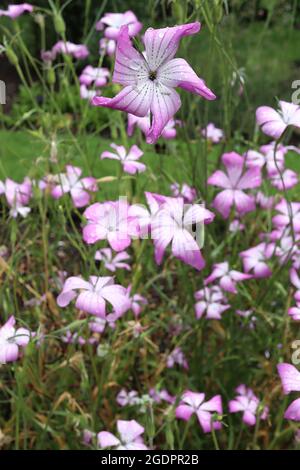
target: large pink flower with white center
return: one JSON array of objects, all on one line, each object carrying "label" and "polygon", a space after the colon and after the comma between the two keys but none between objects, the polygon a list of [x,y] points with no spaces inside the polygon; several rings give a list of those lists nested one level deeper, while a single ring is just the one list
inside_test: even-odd
[{"label": "large pink flower with white center", "polygon": [[103,261],[105,268],[114,273],[118,269],[125,269],[129,271],[131,270],[131,266],[124,262],[130,259],[130,255],[125,251],[118,252],[115,256],[110,248],[105,248],[98,250],[95,254],[95,260],[99,261]]},{"label": "large pink flower with white center", "polygon": [[279,139],[285,130],[289,126],[294,126],[300,128],[300,108],[297,104],[290,103],[283,101],[279,101],[279,108],[277,112],[273,108],[266,106],[259,107],[256,111],[256,119],[257,123],[261,126],[262,130],[265,134],[270,136],[275,139]]},{"label": "large pink flower with white center", "polygon": [[214,214],[208,210],[202,205],[198,204],[190,205],[185,205],[183,198],[169,198],[160,205],[158,210],[151,220],[151,233],[155,248],[155,259],[158,265],[161,263],[167,246],[172,242],[171,250],[173,255],[184,262],[199,270],[203,269],[205,262],[200,251],[203,244],[203,235],[204,225],[212,222],[214,218]]},{"label": "large pink flower with white center", "polygon": [[196,292],[194,296],[197,301],[195,305],[195,311],[197,319],[201,318],[204,314],[207,319],[220,319],[223,312],[230,308],[230,305],[226,304],[227,300],[219,286],[214,286],[210,287],[206,287]]},{"label": "large pink flower with white center", "polygon": [[273,243],[268,244],[266,243],[260,243],[259,245],[250,248],[240,253],[242,260],[245,272],[248,273],[252,272],[254,278],[263,278],[271,276],[272,272],[266,262],[269,259],[274,255],[275,247]]},{"label": "large pink flower with white center", "polygon": [[[296,368],[296,367],[290,364],[286,363],[280,363],[277,367],[280,377],[282,384],[283,389],[285,394],[288,394],[294,391],[300,392],[300,372]],[[285,412],[284,418],[296,421],[300,421],[300,397],[292,402]]]},{"label": "large pink flower with white center", "polygon": [[108,78],[110,74],[109,70],[106,68],[96,67],[90,66],[92,65],[87,65],[83,70],[80,75],[79,78],[80,83],[84,85],[89,86],[93,84],[97,87],[100,87],[106,85]]},{"label": "large pink flower with white center", "polygon": [[[243,422],[249,426],[254,426],[256,422],[258,410],[260,403],[259,399],[253,393],[252,389],[248,388],[243,384],[236,388],[236,392],[239,394],[234,399],[229,401],[229,413],[243,412]],[[260,414],[260,419],[266,419],[268,414],[268,409],[269,408],[265,407]]]},{"label": "large pink flower with white center", "polygon": [[120,316],[130,307],[126,293],[126,289],[120,285],[114,283],[114,277],[104,277],[90,276],[88,281],[86,281],[80,277],[76,276],[71,276],[65,282],[62,291],[57,298],[57,304],[61,307],[66,307],[73,300],[77,297],[75,306],[79,309],[91,314],[102,317],[105,317],[106,313],[106,303],[109,302],[113,307],[115,313]]},{"label": "large pink flower with white center", "polygon": [[0,364],[5,364],[9,362],[14,362],[19,358],[20,352],[20,347],[24,347],[28,344],[31,337],[30,331],[22,327],[17,329],[15,327],[16,322],[14,316],[11,316],[7,322],[0,328]]},{"label": "large pink flower with white center", "polygon": [[4,194],[6,198],[7,202],[11,209],[9,214],[15,219],[19,213],[22,217],[26,217],[30,211],[30,209],[27,205],[32,197],[32,183],[30,179],[26,177],[23,182],[19,184],[15,182],[8,177],[3,184],[0,180],[0,194]]},{"label": "large pink flower with white center", "polygon": [[[132,114],[128,114],[128,121],[127,132],[128,136],[132,136],[135,126],[136,126],[143,132],[146,137],[150,130],[151,126],[150,113],[149,113],[144,117],[139,117]],[[167,123],[161,133],[161,137],[167,140],[173,139],[177,136],[177,131],[175,125],[181,122],[172,118],[167,122]]]},{"label": "large pink flower with white center", "polygon": [[243,273],[235,270],[230,270],[228,262],[223,262],[221,263],[217,263],[213,265],[213,269],[211,274],[205,280],[206,285],[213,282],[217,279],[219,280],[220,287],[226,291],[236,294],[237,292],[236,283],[252,278],[252,275]]},{"label": "large pink flower with white center", "polygon": [[252,167],[243,172],[245,162],[245,158],[234,152],[233,152],[223,154],[222,161],[226,169],[226,173],[220,170],[218,170],[211,175],[208,179],[208,184],[219,187],[224,188],[215,198],[212,205],[219,211],[224,218],[228,218],[231,208],[235,205],[238,214],[242,215],[255,209],[255,199],[253,195],[248,195],[243,191],[246,189],[251,189],[261,186],[261,173],[259,167]]},{"label": "large pink flower with white center", "polygon": [[205,433],[211,432],[212,429],[219,430],[222,426],[220,421],[214,421],[213,414],[222,415],[222,402],[220,394],[215,396],[205,403],[205,393],[196,393],[191,391],[187,391],[182,395],[180,404],[176,407],[176,417],[188,421],[194,413],[196,414],[200,425]]},{"label": "large pink flower with white center", "polygon": [[121,200],[117,201],[108,201],[104,203],[97,203],[93,204],[86,209],[83,216],[87,219],[87,224],[83,229],[83,238],[86,243],[93,244],[100,240],[107,240],[113,250],[118,251],[123,251],[130,245],[133,238],[138,238],[140,233],[140,228],[136,217],[129,215],[130,207],[125,200]]},{"label": "large pink flower with white center", "polygon": [[116,153],[108,151],[104,151],[101,155],[101,159],[106,159],[106,158],[110,159],[119,160],[123,168],[124,172],[131,174],[134,174],[144,172],[146,169],[146,165],[137,161],[140,159],[143,154],[143,152],[137,145],[133,145],[127,153],[125,147],[117,145],[113,143],[109,145]]},{"label": "large pink flower with white center", "polygon": [[[276,228],[281,228],[288,227],[291,223],[292,218],[293,228],[295,232],[300,232],[300,202],[293,202],[288,205],[286,199],[281,199],[281,201],[274,207],[279,213],[272,218],[272,221]],[[291,214],[289,213],[291,209]]]},{"label": "large pink flower with white center", "polygon": [[206,128],[202,129],[201,133],[204,138],[205,136],[205,138],[213,143],[218,143],[224,138],[224,134],[223,130],[216,127],[213,123],[208,123],[210,124],[207,124]]},{"label": "large pink flower with white center", "polygon": [[142,28],[142,24],[138,20],[134,13],[129,10],[124,13],[107,13],[97,22],[96,27],[97,30],[102,31],[104,28],[104,35],[107,39],[111,39],[115,40],[117,39],[121,29],[121,27],[126,25],[128,28],[128,33],[130,37],[136,36]]},{"label": "large pink flower with white center", "polygon": [[0,9],[0,17],[2,16],[6,16],[15,19],[23,14],[23,13],[27,12],[31,13],[32,12],[34,8],[32,4],[26,3],[22,3],[24,4],[11,4],[9,5],[7,10],[4,10]]},{"label": "large pink flower with white center", "polygon": [[148,449],[144,443],[142,437],[143,432],[144,434],[144,428],[138,423],[134,420],[127,421],[123,420],[117,420],[117,428],[119,437],[117,437],[111,433],[106,431],[99,432],[97,436],[98,442],[99,447],[104,448],[112,447],[118,450],[146,450]]},{"label": "large pink flower with white center", "polygon": [[89,204],[91,197],[90,192],[96,192],[98,188],[97,187],[97,182],[95,178],[91,177],[80,178],[82,171],[80,168],[70,165],[66,165],[66,172],[55,176],[56,184],[53,188],[51,192],[52,197],[58,199],[62,197],[65,193],[70,193],[73,203],[75,207],[83,207]]},{"label": "large pink flower with white center", "polygon": [[179,87],[202,96],[210,100],[215,99],[215,95],[196,74],[184,59],[174,59],[181,38],[188,35],[197,33],[200,29],[199,22],[184,25],[160,29],[149,28],[145,33],[144,40],[146,52],[144,56],[132,46],[128,33],[128,26],[122,26],[118,37],[115,67],[113,77],[113,82],[121,84],[125,87],[118,95],[113,98],[96,97],[91,101],[94,105],[107,107],[120,110],[141,117],[147,116],[150,110],[152,114],[152,124],[147,134],[147,142],[152,143],[156,142],[168,122],[180,108],[181,100],[174,88]]}]

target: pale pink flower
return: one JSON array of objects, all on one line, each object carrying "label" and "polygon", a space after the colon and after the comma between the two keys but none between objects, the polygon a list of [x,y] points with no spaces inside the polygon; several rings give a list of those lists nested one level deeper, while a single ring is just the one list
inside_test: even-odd
[{"label": "pale pink flower", "polygon": [[99,42],[99,51],[100,55],[103,54],[107,54],[108,56],[112,56],[115,54],[116,46],[116,41],[112,39],[102,38]]},{"label": "pale pink flower", "polygon": [[144,433],[144,428],[138,423],[134,420],[127,421],[123,420],[118,420],[117,423],[118,437],[109,432],[103,431],[98,433],[97,438],[99,447],[104,448],[112,447],[118,450],[149,450],[144,443],[141,435]]},{"label": "pale pink flower", "polygon": [[300,128],[300,108],[297,104],[290,103],[283,101],[279,101],[279,108],[276,112],[273,108],[266,106],[259,107],[256,111],[256,119],[257,123],[261,126],[262,130],[265,134],[270,136],[277,140],[279,139],[285,130],[288,126],[292,126]]},{"label": "pale pink flower", "polygon": [[147,135],[147,143],[155,143],[160,136],[165,126],[181,106],[181,100],[174,88],[179,87],[200,95],[210,100],[215,99],[215,95],[206,86],[204,81],[200,79],[184,59],[174,59],[181,38],[188,35],[197,33],[200,29],[200,22],[161,29],[148,28],[144,36],[146,55],[142,54],[133,47],[130,40],[128,26],[122,26],[118,36],[115,67],[113,77],[113,82],[118,83],[124,86],[123,90],[113,98],[95,97],[92,102],[95,106],[102,106],[120,110],[143,118],[151,111],[153,116],[152,124]]},{"label": "pale pink flower", "polygon": [[171,368],[175,366],[177,364],[187,370],[189,369],[188,363],[184,354],[181,348],[177,347],[168,355],[167,360],[167,368]]},{"label": "pale pink flower", "polygon": [[260,406],[260,402],[251,389],[242,384],[235,391],[239,394],[234,399],[229,401],[229,413],[243,412],[243,417],[242,419],[245,424],[249,426],[254,426],[256,422],[258,414],[260,414],[260,419],[266,419],[268,415],[268,408],[264,406],[263,410],[259,411]]},{"label": "pale pink flower", "polygon": [[[275,148],[276,142],[271,142],[271,143],[264,145],[260,147],[260,152],[253,150],[248,150],[244,155],[245,159],[245,163],[248,168],[258,167],[262,169],[265,165],[268,175],[271,175],[278,172],[278,169],[282,171],[284,168],[285,160],[285,156],[288,150],[289,149],[281,144],[277,145],[276,154],[274,155]],[[274,162],[276,158],[276,163]]]},{"label": "pale pink flower", "polygon": [[140,231],[139,225],[136,217],[130,215],[130,207],[125,200],[120,200],[118,201],[110,201],[103,203],[96,203],[88,207],[85,211],[84,216],[87,220],[87,224],[83,229],[83,238],[86,243],[93,244],[100,240],[107,240],[113,250],[118,251],[123,251],[131,244],[132,238],[138,238]]},{"label": "pale pink flower", "polygon": [[51,192],[52,197],[58,199],[62,197],[65,193],[70,193],[73,203],[75,207],[83,207],[89,204],[91,197],[90,193],[98,191],[96,178],[90,177],[81,178],[82,171],[80,168],[70,165],[66,165],[66,173],[62,173],[56,176],[56,186],[54,186]]},{"label": "pale pink flower", "polygon": [[148,303],[147,299],[139,294],[135,294],[131,295],[131,291],[132,287],[130,283],[126,291],[130,305],[129,310],[130,308],[133,312],[135,317],[137,318],[140,314],[144,306],[148,304]]},{"label": "pale pink flower", "polygon": [[266,209],[272,209],[274,205],[275,199],[274,197],[270,196],[271,197],[266,196],[263,192],[259,191],[256,194],[256,204],[258,204],[261,208]]},{"label": "pale pink flower", "polygon": [[237,292],[236,283],[252,278],[252,275],[243,273],[235,270],[230,270],[228,262],[223,262],[221,263],[217,263],[213,265],[213,269],[211,274],[205,279],[205,285],[206,285],[218,279],[221,288],[229,292],[236,294]]},{"label": "pale pink flower", "polygon": [[[143,133],[147,137],[151,127],[150,116],[150,112],[144,117],[139,117],[132,114],[128,114],[128,121],[127,132],[128,136],[132,136],[136,125]],[[173,139],[177,136],[177,131],[175,125],[181,122],[172,118],[171,118],[166,124],[163,130],[162,129],[161,137],[167,140]]]},{"label": "pale pink flower", "polygon": [[76,276],[72,276],[65,281],[62,292],[60,294],[57,298],[57,304],[61,307],[66,307],[73,300],[77,298],[75,304],[76,308],[88,313],[105,318],[106,314],[106,306],[107,302],[112,305],[115,313],[120,316],[129,309],[129,304],[125,288],[120,285],[114,283],[113,277],[104,277],[90,276],[88,281],[86,281],[80,277]]},{"label": "pale pink flower", "polygon": [[81,86],[80,84],[80,96],[81,98],[86,100],[90,100],[96,96],[100,96],[101,95],[101,91],[100,90],[88,89],[87,86],[82,84]]},{"label": "pale pink flower", "polygon": [[183,198],[186,203],[192,203],[197,197],[197,193],[196,189],[191,187],[185,183],[183,183],[180,187],[179,183],[175,182],[170,187],[171,190],[174,197],[183,197]]},{"label": "pale pink flower", "polygon": [[58,41],[51,50],[56,54],[59,53],[66,54],[72,56],[76,59],[84,59],[89,55],[89,51],[86,45],[80,44],[75,44],[70,42]]},{"label": "pale pink flower", "polygon": [[239,219],[234,219],[229,225],[229,231],[233,233],[235,233],[239,231],[243,231],[245,229],[245,225],[242,223],[241,223]]},{"label": "pale pink flower", "polygon": [[222,402],[220,394],[215,396],[205,403],[205,393],[196,393],[188,390],[182,395],[180,404],[176,407],[176,417],[183,420],[188,421],[194,413],[196,415],[200,425],[204,433],[211,432],[212,429],[219,430],[222,426],[220,421],[214,420],[214,415],[222,415]]},{"label": "pale pink flower", "polygon": [[290,169],[285,169],[284,171],[280,173],[278,172],[271,175],[269,175],[269,178],[271,185],[281,191],[285,190],[290,189],[297,185],[299,181],[298,182],[298,177],[297,173]]},{"label": "pale pink flower", "polygon": [[10,4],[7,9],[8,10],[4,10],[0,9],[0,17],[2,16],[6,16],[15,19],[24,13],[27,12],[31,13],[32,12],[34,8],[32,4],[27,3],[23,3],[21,4]]},{"label": "pale pink flower", "polygon": [[15,362],[19,358],[20,354],[20,348],[26,347],[30,340],[33,335],[29,330],[22,327],[17,329],[16,330],[15,324],[16,322],[14,316],[11,316],[8,320],[0,329],[0,364],[5,364],[9,362]]},{"label": "pale pink flower", "polygon": [[8,177],[3,184],[0,180],[0,194],[4,194],[6,198],[7,202],[11,209],[9,214],[15,219],[19,213],[22,217],[26,217],[29,213],[31,209],[27,206],[32,196],[32,183],[27,176],[21,184],[15,182]]},{"label": "pale pink flower", "polygon": [[208,123],[206,127],[207,128],[202,129],[201,133],[204,138],[205,136],[205,138],[213,143],[218,143],[224,138],[224,134],[223,130],[218,128],[212,123]]},{"label": "pale pink flower", "polygon": [[172,405],[176,402],[176,397],[172,396],[166,389],[159,390],[155,388],[151,388],[149,391],[149,395],[153,400],[154,402],[159,404],[160,403],[163,401],[164,401]]},{"label": "pale pink flower", "polygon": [[205,287],[194,294],[196,301],[195,308],[196,318],[199,319],[205,314],[205,318],[210,319],[220,319],[223,312],[230,308],[230,305],[226,304],[227,300],[219,286],[213,286],[211,287]]},{"label": "pale pink flower", "polygon": [[[300,372],[296,368],[296,367],[290,364],[284,363],[280,363],[277,367],[279,375],[281,380],[284,393],[288,394],[295,391],[300,392]],[[284,418],[296,421],[300,421],[300,397],[292,402],[285,412]]]},{"label": "pale pink flower", "polygon": [[[272,218],[272,221],[275,227],[279,228],[283,228],[288,227],[291,223],[291,219],[292,217],[293,229],[296,232],[300,232],[300,202],[292,202],[288,205],[285,199],[281,199],[281,201],[274,207],[279,213]],[[291,210],[291,215],[290,213]]]},{"label": "pale pink flower", "polygon": [[240,252],[240,256],[242,259],[244,270],[247,273],[253,273],[253,278],[263,278],[271,276],[272,272],[267,263],[267,261],[274,255],[275,245],[272,243],[269,244],[265,243],[261,243],[258,245],[250,248],[244,251]]},{"label": "pale pink flower", "polygon": [[129,10],[124,13],[106,13],[96,24],[96,30],[100,31],[104,30],[104,35],[107,39],[111,39],[116,40],[121,30],[121,27],[125,25],[128,27],[128,35],[131,37],[135,36],[139,33],[142,28],[142,24],[138,20],[134,13]]},{"label": "pale pink flower", "polygon": [[211,185],[223,188],[224,190],[219,193],[215,198],[212,205],[219,211],[224,218],[228,218],[232,207],[236,208],[238,214],[242,215],[255,209],[255,199],[253,195],[248,195],[243,191],[246,189],[251,189],[261,186],[261,173],[259,167],[252,167],[243,172],[245,161],[244,157],[241,156],[235,152],[224,153],[221,160],[226,168],[226,173],[220,170],[218,170],[211,175],[208,179],[208,184]]},{"label": "pale pink flower", "polygon": [[200,249],[203,243],[203,225],[213,222],[214,214],[206,209],[203,205],[197,204],[185,206],[183,198],[167,198],[167,200],[160,205],[151,222],[151,232],[155,248],[155,260],[159,265],[161,262],[167,247],[172,241],[171,249],[173,255],[185,263],[190,265],[199,270],[203,269],[205,262],[202,256]]},{"label": "pale pink flower", "polygon": [[98,67],[94,67],[90,65],[87,65],[83,70],[80,75],[79,78],[80,83],[87,86],[94,84],[95,87],[100,87],[106,85],[110,74],[109,70],[106,68]]},{"label": "pale pink flower", "polygon": [[120,146],[113,143],[109,146],[116,151],[115,152],[105,151],[101,153],[101,159],[112,159],[120,161],[123,168],[124,172],[131,174],[134,174],[144,172],[146,169],[146,165],[138,161],[144,153],[137,145],[133,145],[128,152],[128,154],[124,146]]},{"label": "pale pink flower", "polygon": [[123,388],[124,389],[121,389],[116,398],[117,403],[122,407],[126,406],[130,406],[134,405],[139,404],[138,392],[134,390],[127,392],[127,390]]},{"label": "pale pink flower", "polygon": [[131,268],[128,264],[124,262],[130,259],[130,255],[125,251],[118,252],[114,257],[111,248],[102,248],[104,249],[97,250],[95,254],[95,260],[99,261],[103,261],[104,263],[105,268],[112,272],[114,272],[118,269],[125,269],[129,271],[131,270]]},{"label": "pale pink flower", "polygon": [[106,318],[98,317],[93,317],[93,319],[89,324],[89,329],[94,333],[98,333],[100,334],[104,332],[107,325],[114,330],[115,326],[115,321],[116,319],[114,314],[110,314],[105,317]]}]

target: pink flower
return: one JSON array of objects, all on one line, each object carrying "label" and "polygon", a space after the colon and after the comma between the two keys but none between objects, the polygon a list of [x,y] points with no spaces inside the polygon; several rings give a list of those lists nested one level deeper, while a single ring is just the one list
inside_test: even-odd
[{"label": "pink flower", "polygon": [[265,165],[267,170],[268,176],[278,172],[277,166],[281,171],[284,169],[285,159],[285,155],[289,149],[281,144],[277,146],[275,157],[276,161],[275,165],[274,154],[276,142],[272,142],[268,144],[260,147],[260,152],[253,150],[248,150],[244,155],[245,159],[245,163],[248,168],[258,167],[262,169]]},{"label": "pink flower", "polygon": [[235,233],[239,231],[243,231],[245,229],[245,225],[238,220],[239,219],[234,219],[229,225],[229,231],[233,233]]},{"label": "pink flower", "polygon": [[176,347],[169,355],[167,358],[167,368],[171,368],[175,366],[175,364],[177,364],[187,370],[189,369],[188,363],[182,350],[180,347]]},{"label": "pink flower", "polygon": [[122,26],[118,37],[115,67],[113,77],[113,82],[123,85],[124,89],[114,98],[95,97],[92,102],[95,106],[102,106],[120,110],[143,118],[151,111],[153,118],[153,122],[147,134],[147,143],[155,143],[160,136],[165,126],[181,106],[181,100],[174,88],[179,87],[200,95],[210,100],[215,99],[215,95],[206,86],[204,81],[200,79],[184,59],[174,59],[180,40],[184,36],[197,33],[200,29],[199,22],[156,30],[150,27],[145,33],[144,40],[146,52],[145,56],[132,47],[127,26]]},{"label": "pink flower", "polygon": [[127,392],[127,390],[123,388],[118,394],[116,398],[117,403],[121,406],[123,407],[126,406],[131,406],[139,403],[139,400],[137,391],[133,390],[129,392]]},{"label": "pink flower", "polygon": [[113,307],[115,313],[120,316],[129,308],[128,299],[126,293],[126,289],[120,285],[114,283],[113,277],[104,277],[90,276],[88,281],[86,281],[80,277],[72,276],[65,281],[62,292],[60,294],[57,298],[57,304],[61,307],[65,307],[73,300],[77,297],[75,306],[79,309],[91,314],[104,318],[106,314],[106,303],[109,302]]},{"label": "pink flower", "polygon": [[[280,377],[282,384],[283,389],[285,394],[289,394],[291,392],[296,391],[300,392],[300,372],[296,368],[296,367],[290,364],[284,363],[280,363],[277,367]],[[300,421],[300,397],[292,402],[285,412],[284,418],[296,421]]]},{"label": "pink flower", "polygon": [[83,207],[89,204],[91,197],[90,192],[96,192],[98,188],[97,187],[97,182],[95,178],[91,177],[80,178],[82,171],[80,168],[70,165],[66,165],[66,173],[63,173],[56,176],[56,181],[58,184],[52,189],[51,193],[53,198],[57,199],[61,198],[65,193],[70,193],[73,203],[75,207]]},{"label": "pink flower", "polygon": [[254,278],[263,278],[271,276],[272,272],[268,266],[266,262],[269,259],[273,256],[275,247],[274,244],[260,243],[260,244],[247,250],[241,252],[240,255],[242,259],[244,270],[247,273],[252,272]]},{"label": "pink flower", "polygon": [[221,263],[217,263],[213,265],[213,270],[211,274],[205,280],[205,285],[215,281],[216,279],[220,279],[219,280],[220,287],[226,291],[236,294],[237,292],[236,283],[252,278],[252,276],[248,274],[245,274],[235,270],[230,270],[228,262],[223,262]]},{"label": "pink flower", "polygon": [[131,296],[131,291],[132,287],[130,283],[126,291],[130,305],[129,310],[130,308],[133,312],[135,317],[137,318],[140,314],[143,308],[143,306],[147,305],[148,303],[147,299],[139,294],[135,294]]},{"label": "pink flower", "polygon": [[87,86],[94,84],[94,86],[99,87],[106,85],[108,78],[110,74],[108,69],[106,68],[96,67],[96,68],[90,65],[87,65],[83,70],[80,75],[79,78],[80,83]]},{"label": "pink flower", "polygon": [[32,197],[32,184],[29,178],[26,177],[23,182],[19,184],[8,178],[7,178],[3,184],[0,180],[0,194],[4,193],[8,204],[11,207],[10,214],[15,219],[19,213],[22,217],[26,217],[30,211],[30,209],[27,205]]},{"label": "pink flower", "polygon": [[278,228],[283,228],[289,226],[291,222],[290,218],[292,218],[293,228],[295,232],[300,232],[300,202],[293,202],[290,204],[291,208],[291,216],[289,213],[289,207],[285,199],[281,199],[281,201],[274,207],[280,213],[272,218],[273,225]]},{"label": "pink flower", "polygon": [[298,184],[298,178],[297,173],[292,170],[288,169],[285,169],[281,174],[277,172],[275,175],[275,173],[270,176],[270,181],[271,185],[281,191],[293,188],[294,186]]},{"label": "pink flower", "polygon": [[98,445],[102,448],[113,447],[117,450],[148,450],[141,436],[144,432],[144,428],[138,423],[134,420],[127,421],[123,420],[117,420],[117,427],[119,438],[109,432],[103,431],[98,433],[97,437],[98,439]]},{"label": "pink flower", "polygon": [[167,200],[160,205],[151,222],[151,232],[155,247],[155,261],[160,264],[164,255],[167,246],[172,242],[171,250],[173,255],[184,262],[199,270],[203,269],[205,262],[200,251],[203,243],[202,233],[204,224],[212,223],[215,215],[199,204],[189,205],[186,209],[183,198],[167,198]]},{"label": "pink flower", "polygon": [[215,126],[213,123],[209,123],[201,132],[202,136],[213,143],[218,143],[224,138],[224,134],[223,130],[216,127]]},{"label": "pink flower", "polygon": [[119,160],[123,168],[124,172],[131,174],[134,174],[144,172],[146,169],[146,165],[137,161],[140,159],[143,154],[142,150],[136,145],[133,145],[127,154],[125,147],[117,145],[113,143],[109,146],[116,151],[116,153],[105,151],[101,154],[101,159],[106,159],[106,158],[110,159]]},{"label": "pink flower", "polygon": [[[143,132],[146,137],[149,132],[151,127],[150,116],[150,112],[144,117],[139,117],[132,114],[128,114],[128,121],[127,132],[128,136],[132,136],[135,126],[136,126]],[[161,133],[161,137],[167,140],[173,139],[176,137],[177,133],[175,126],[180,121],[171,118],[167,123]]]},{"label": "pink flower", "polygon": [[160,391],[154,388],[151,388],[149,391],[149,395],[153,400],[154,402],[159,404],[160,403],[163,401],[164,401],[172,405],[176,402],[176,397],[173,396],[169,394],[169,392],[165,389],[160,390]]},{"label": "pink flower", "polygon": [[270,136],[275,139],[279,139],[285,130],[289,126],[294,126],[300,128],[300,108],[297,104],[290,103],[283,101],[279,101],[279,108],[277,112],[273,108],[266,106],[259,107],[256,112],[256,119],[257,123],[261,126],[262,130],[265,134]]},{"label": "pink flower", "polygon": [[138,20],[134,13],[130,10],[123,13],[107,13],[97,22],[96,27],[97,31],[102,31],[104,28],[104,35],[107,39],[111,39],[116,40],[121,30],[121,26],[127,25],[128,29],[128,35],[131,37],[135,36],[139,33],[142,28],[142,24]]},{"label": "pink flower", "polygon": [[69,42],[64,42],[63,40],[59,40],[53,47],[51,51],[52,55],[52,59],[53,61],[56,57],[58,53],[69,55],[75,58],[76,59],[84,59],[89,55],[89,51],[86,45],[80,44],[76,44]]},{"label": "pink flower", "polygon": [[182,186],[175,182],[170,187],[174,197],[183,197],[185,203],[191,203],[197,198],[197,194],[196,189],[189,186],[185,183],[182,184]]},{"label": "pink flower", "polygon": [[95,256],[95,260],[99,261],[103,261],[104,263],[105,268],[112,272],[114,272],[118,269],[125,269],[129,271],[131,270],[131,268],[128,264],[123,262],[130,259],[130,255],[125,251],[118,252],[114,257],[112,251],[110,248],[104,248],[97,251],[96,250]]},{"label": "pink flower", "polygon": [[115,40],[111,39],[103,38],[99,40],[99,51],[100,55],[105,54],[106,54],[109,56],[113,56],[115,53],[116,48],[116,44]]},{"label": "pink flower", "polygon": [[194,296],[197,301],[195,305],[195,311],[197,319],[201,318],[204,314],[207,319],[220,319],[223,312],[230,308],[230,305],[226,304],[227,300],[219,286],[214,286],[210,287],[206,287],[196,292]]},{"label": "pink flower", "polygon": [[245,160],[242,156],[234,152],[233,152],[223,154],[222,161],[226,169],[226,173],[222,171],[218,170],[208,178],[208,184],[219,187],[224,188],[215,198],[213,202],[213,205],[221,214],[225,219],[229,217],[231,207],[235,206],[238,214],[242,215],[255,209],[255,199],[252,195],[248,195],[243,191],[246,189],[252,189],[261,186],[261,175],[259,167],[255,167],[248,169],[243,173],[243,169]]},{"label": "pink flower", "polygon": [[219,395],[214,396],[213,398],[206,402],[205,401],[205,393],[196,393],[191,391],[187,391],[182,395],[180,404],[176,407],[176,417],[183,420],[188,421],[194,413],[196,414],[200,425],[204,433],[212,432],[210,431],[213,429],[217,430],[221,429],[221,422],[215,421],[213,417],[214,413],[221,415],[223,414],[221,396]]},{"label": "pink flower", "polygon": [[0,364],[5,364],[9,362],[14,362],[19,358],[20,352],[20,347],[24,348],[29,343],[31,336],[30,331],[22,327],[17,329],[15,327],[16,322],[14,316],[11,316],[7,322],[0,328]]},{"label": "pink flower", "polygon": [[89,328],[92,332],[101,334],[102,333],[103,333],[107,325],[114,330],[115,326],[115,321],[116,319],[114,314],[110,314],[105,318],[99,317],[95,317],[94,316],[93,321],[89,322]]},{"label": "pink flower", "polygon": [[294,319],[292,320],[299,321],[300,319],[300,279],[296,269],[291,267],[290,272],[290,279],[291,283],[295,286],[297,290],[294,294],[294,298],[296,301],[296,306],[290,307],[288,311],[288,314]]},{"label": "pink flower", "polygon": [[11,4],[9,5],[7,10],[4,10],[0,9],[0,17],[2,16],[6,16],[15,19],[24,13],[27,12],[31,13],[32,12],[34,8],[32,4],[26,3],[22,3],[24,4]]},{"label": "pink flower", "polygon": [[84,215],[88,223],[83,229],[83,238],[86,243],[93,244],[100,240],[107,240],[112,249],[119,252],[125,250],[131,243],[132,238],[138,238],[140,231],[137,219],[129,214],[130,208],[126,201],[122,200],[116,201],[110,201],[103,203],[96,203],[90,206],[85,210]]},{"label": "pink flower", "polygon": [[[234,399],[229,401],[229,409],[230,413],[243,412],[243,421],[246,425],[251,426],[255,425],[260,403],[259,399],[253,393],[252,389],[248,388],[243,384],[236,388],[236,392],[239,394]],[[268,410],[266,406],[260,413],[260,419],[266,419],[268,414]]]},{"label": "pink flower", "polygon": [[259,190],[256,194],[256,202],[261,208],[266,209],[272,209],[274,205],[275,198],[273,197],[269,197],[260,191]]},{"label": "pink flower", "polygon": [[100,90],[88,89],[86,85],[80,85],[80,97],[83,99],[90,100],[96,96],[102,95]]}]

